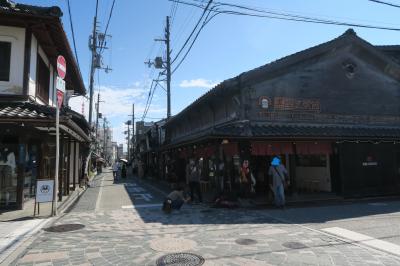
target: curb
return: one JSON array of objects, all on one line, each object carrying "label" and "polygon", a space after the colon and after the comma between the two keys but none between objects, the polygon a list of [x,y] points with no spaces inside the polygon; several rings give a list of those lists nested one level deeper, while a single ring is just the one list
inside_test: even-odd
[{"label": "curb", "polygon": [[58,216],[54,217],[50,217],[48,221],[47,221],[39,228],[33,229],[34,233],[30,234],[28,231],[28,235],[24,240],[24,235],[20,240],[15,243],[15,248],[0,264],[1,265],[16,265],[17,261],[26,254],[28,248],[44,231],[40,230],[46,226],[51,226],[59,220],[65,215],[67,210],[76,203],[83,194],[87,191],[87,186],[84,190],[79,188],[72,193],[65,202],[62,203],[58,208]]}]

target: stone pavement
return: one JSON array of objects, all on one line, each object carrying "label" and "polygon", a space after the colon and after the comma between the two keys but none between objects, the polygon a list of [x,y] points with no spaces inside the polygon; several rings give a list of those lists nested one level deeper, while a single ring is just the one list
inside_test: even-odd
[{"label": "stone pavement", "polygon": [[[157,265],[157,261],[161,256],[179,252],[194,254],[204,259],[204,265],[361,265],[400,265],[400,258],[359,244],[355,242],[347,241],[306,225],[296,224],[277,218],[279,213],[289,212],[292,210],[279,210],[211,209],[203,205],[186,205],[180,210],[167,215],[162,213],[159,207],[152,207],[154,202],[149,202],[148,207],[132,208],[124,208],[115,200],[122,193],[120,185],[101,182],[103,187],[108,186],[116,189],[112,192],[103,190],[100,196],[104,199],[114,199],[115,209],[97,207],[93,195],[82,197],[73,209],[54,224],[61,227],[42,232],[36,240],[14,264],[21,265]],[[127,180],[128,185],[124,184],[124,188],[139,186],[135,181]],[[304,208],[304,212],[313,212],[314,208]],[[69,229],[79,229],[74,231],[62,232]],[[135,194],[132,199],[135,206]],[[126,192],[131,196],[134,192]],[[154,195],[154,199],[162,197]],[[181,254],[174,257],[185,256]]]}]

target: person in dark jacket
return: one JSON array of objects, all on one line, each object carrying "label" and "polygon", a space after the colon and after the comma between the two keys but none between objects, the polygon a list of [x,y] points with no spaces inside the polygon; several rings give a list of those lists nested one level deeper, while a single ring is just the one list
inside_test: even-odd
[{"label": "person in dark jacket", "polygon": [[189,183],[191,195],[191,199],[194,200],[194,194],[195,190],[198,197],[199,202],[202,202],[202,195],[200,187],[200,181],[201,171],[198,165],[199,164],[196,164],[194,160],[190,160],[188,172]]}]

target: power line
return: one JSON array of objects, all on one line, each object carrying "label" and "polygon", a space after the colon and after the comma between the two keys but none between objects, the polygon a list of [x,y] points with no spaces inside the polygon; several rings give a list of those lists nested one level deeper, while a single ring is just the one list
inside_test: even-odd
[{"label": "power line", "polygon": [[[216,14],[214,15],[222,14],[235,15],[250,16],[254,17],[274,19],[290,21],[311,23],[318,24],[334,25],[354,27],[384,30],[396,31],[400,31],[400,28],[387,27],[364,24],[344,22],[343,21],[327,20],[318,18],[302,16],[295,15],[288,13],[284,13],[272,12],[264,10],[260,10],[239,5],[229,4],[221,2],[216,2],[217,5],[224,6],[235,7],[240,9],[244,9],[250,11],[254,11],[257,13],[252,13],[240,11],[221,9],[212,11]],[[204,5],[188,2],[177,0],[168,0],[171,1],[177,1],[180,3],[192,6],[194,6],[198,8],[205,9]],[[263,13],[266,14],[268,15],[263,15]]]},{"label": "power line", "polygon": [[368,0],[368,1],[377,3],[390,6],[400,8],[400,5],[398,5],[388,2],[376,0]]},{"label": "power line", "polygon": [[[186,40],[181,48],[178,52],[174,59],[172,59],[171,64],[173,64],[179,56],[188,43],[195,32],[202,21],[204,16],[206,13],[208,8],[211,4],[213,0],[209,0],[209,1],[202,14],[192,31]],[[174,2],[181,3],[180,1],[172,1]]]},{"label": "power line", "polygon": [[100,51],[101,53],[104,49],[105,38],[106,38],[108,29],[112,16],[115,3],[115,0],[113,0],[113,1],[110,11],[108,19],[105,30],[104,35],[105,37],[101,44],[100,45]]},{"label": "power line", "polygon": [[70,24],[72,35],[73,42],[74,48],[75,57],[78,65],[79,73],[80,71],[80,66],[77,51],[75,39],[74,29],[73,24],[71,10],[70,6],[70,2],[71,1],[67,0],[68,11],[69,15]]}]

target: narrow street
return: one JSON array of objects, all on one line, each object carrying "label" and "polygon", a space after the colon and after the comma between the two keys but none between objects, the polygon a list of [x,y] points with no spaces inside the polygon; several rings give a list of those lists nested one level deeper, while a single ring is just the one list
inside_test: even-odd
[{"label": "narrow street", "polygon": [[[210,209],[206,206],[194,205],[184,205],[183,210],[167,215],[161,212],[160,208],[163,197],[163,192],[145,182],[130,178],[114,183],[111,172],[107,170],[93,181],[92,185],[69,211],[61,216],[51,228],[45,229],[14,264],[21,265],[165,265],[181,256],[194,256],[184,265],[199,265],[204,260],[204,265],[400,265],[400,249],[399,228],[395,226],[400,221],[400,202],[357,203],[337,206],[290,208],[283,210]],[[162,256],[173,253],[183,253],[172,258],[162,260]],[[358,233],[369,236],[368,240],[359,237]]]}]

